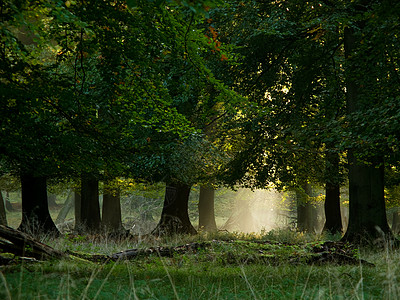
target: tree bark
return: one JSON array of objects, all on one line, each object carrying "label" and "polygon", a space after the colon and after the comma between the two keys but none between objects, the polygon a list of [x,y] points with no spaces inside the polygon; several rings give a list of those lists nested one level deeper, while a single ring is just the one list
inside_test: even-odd
[{"label": "tree bark", "polygon": [[339,157],[337,153],[327,153],[326,158],[327,161],[326,166],[327,173],[325,200],[324,206],[325,216],[325,222],[323,230],[331,233],[335,233],[342,232],[343,229],[341,217],[340,200],[340,194],[339,171]]},{"label": "tree bark", "polygon": [[98,180],[90,175],[83,175],[81,178],[81,221],[83,228],[83,232],[89,232],[91,233],[100,231],[101,227],[100,207],[99,202],[99,197]]},{"label": "tree bark", "polygon": [[199,229],[204,230],[208,232],[212,232],[217,230],[215,218],[214,206],[215,190],[211,187],[201,186],[200,189],[199,202],[198,206],[199,212]]},{"label": "tree bark", "polygon": [[[348,149],[349,179],[349,221],[347,230],[342,240],[357,243],[371,244],[378,239],[387,238],[393,239],[393,235],[388,225],[386,214],[384,192],[384,169],[382,157],[373,157],[364,160],[369,163],[359,161],[357,157],[358,152],[354,149]],[[347,99],[347,110],[349,114],[357,112],[361,112],[366,104],[363,104],[359,96],[361,88],[351,76],[346,79]],[[353,53],[356,47],[357,41],[352,28],[346,28],[344,34],[345,55],[348,60]],[[357,74],[361,72],[353,62],[347,74]],[[357,26],[362,29],[362,23]]]},{"label": "tree bark", "polygon": [[2,195],[2,193],[0,190],[0,225],[8,226],[7,225],[7,221],[5,205],[4,199]]},{"label": "tree bark", "polygon": [[18,230],[29,233],[33,235],[42,234],[61,235],[54,223],[50,215],[48,206],[46,177],[37,177],[30,174],[22,174],[21,177],[22,203],[22,220]]},{"label": "tree bark", "polygon": [[191,187],[185,184],[181,183],[170,183],[166,185],[166,189],[163,208],[160,220],[157,226],[152,232],[152,234],[158,236],[180,234],[196,234],[197,232],[193,226],[190,221],[188,213],[188,204],[190,191]]},{"label": "tree bark", "polygon": [[111,189],[107,184],[105,184],[103,196],[102,217],[102,226],[106,231],[116,233],[123,230],[121,211],[120,198],[120,192],[116,190]]}]

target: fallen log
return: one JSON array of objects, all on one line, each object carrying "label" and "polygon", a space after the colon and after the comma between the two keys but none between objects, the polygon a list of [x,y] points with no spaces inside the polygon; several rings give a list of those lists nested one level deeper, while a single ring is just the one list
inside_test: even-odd
[{"label": "fallen log", "polygon": [[9,253],[13,254],[17,256],[34,258],[39,260],[43,260],[55,258],[60,258],[67,257],[66,254],[36,240],[32,237],[27,234],[7,226],[0,225],[0,253]]},{"label": "fallen log", "polygon": [[134,259],[140,256],[148,256],[154,254],[163,257],[171,257],[175,254],[183,254],[187,252],[195,252],[200,249],[204,249],[212,245],[206,242],[199,243],[196,242],[174,247],[166,247],[160,246],[156,247],[152,247],[145,249],[131,249],[112,254],[110,257],[114,260],[127,260]]}]

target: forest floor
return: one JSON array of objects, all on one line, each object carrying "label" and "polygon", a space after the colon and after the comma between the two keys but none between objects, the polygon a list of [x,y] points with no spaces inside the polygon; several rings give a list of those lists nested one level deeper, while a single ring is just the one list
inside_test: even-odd
[{"label": "forest floor", "polygon": [[8,263],[0,266],[0,299],[400,299],[400,250],[387,248],[380,250],[357,249],[349,245],[337,242],[337,237],[306,235],[290,231],[276,231],[257,235],[242,235],[226,233],[204,234],[188,237],[179,236],[166,239],[145,238],[140,240],[136,238],[118,240],[96,236],[83,236],[66,234],[61,238],[55,239],[43,238],[43,242],[60,251],[68,253],[68,257],[44,261],[13,257]]}]

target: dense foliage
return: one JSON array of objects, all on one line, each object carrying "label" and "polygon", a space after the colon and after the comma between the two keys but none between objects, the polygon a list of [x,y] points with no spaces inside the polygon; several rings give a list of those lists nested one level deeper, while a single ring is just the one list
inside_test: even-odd
[{"label": "dense foliage", "polygon": [[121,1],[41,1],[3,1],[1,5],[0,92],[0,159],[1,173],[8,173],[61,178],[89,173],[98,177],[128,177],[145,180],[182,182],[186,184],[205,183],[265,187],[273,184],[279,188],[300,186],[308,182],[337,185],[344,182],[348,164],[391,168],[394,173],[398,158],[400,108],[399,99],[399,50],[398,22],[399,4],[388,1],[300,1],[296,0],[276,1],[162,1],[139,0]]},{"label": "dense foliage", "polygon": [[[202,140],[201,131],[214,104],[223,98],[223,92],[230,93],[212,74],[205,64],[204,54],[212,47],[197,27],[199,16],[194,13],[196,6],[184,7],[171,3],[166,7],[148,2],[128,2],[130,8],[122,1],[107,2],[91,1],[83,3],[76,1],[39,1],[33,5],[28,1],[15,3],[6,0],[2,8],[2,19],[1,92],[2,132],[1,161],[6,170],[18,173],[34,170],[36,175],[55,176],[66,176],[83,173],[106,173],[110,176],[130,176],[148,179],[160,179],[166,176],[175,177],[182,175],[181,168],[175,168],[177,153],[184,152],[179,160],[181,165],[187,157],[186,148],[192,148],[197,157],[209,151]],[[219,91],[211,91],[214,86],[222,87]]]},{"label": "dense foliage", "polygon": [[[247,97],[248,102],[241,112],[241,116],[233,121],[231,126],[236,127],[243,138],[228,174],[230,180],[252,185],[257,184],[263,185],[266,181],[290,183],[305,180],[324,181],[325,156],[330,153],[342,153],[350,148],[356,149],[361,157],[381,154],[386,155],[388,162],[396,162],[391,153],[397,152],[398,138],[395,122],[399,110],[396,91],[398,51],[397,47],[396,16],[397,6],[387,10],[388,1],[368,2],[360,14],[358,8],[362,1],[282,1],[232,1],[229,7],[215,11],[213,17],[227,42],[236,45],[237,56],[241,59],[229,72],[236,90]],[[344,29],[357,22],[366,23],[361,33],[363,37],[356,55],[346,59],[344,51]],[[362,108],[350,113],[346,110],[346,84],[348,80],[356,81],[358,85],[363,87]],[[355,65],[357,70],[352,71]]]}]

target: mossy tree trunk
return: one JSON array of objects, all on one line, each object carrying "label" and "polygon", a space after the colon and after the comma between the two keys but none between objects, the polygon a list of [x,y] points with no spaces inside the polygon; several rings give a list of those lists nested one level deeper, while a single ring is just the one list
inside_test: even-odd
[{"label": "mossy tree trunk", "polygon": [[215,218],[214,205],[215,191],[212,187],[202,186],[201,185],[200,189],[198,209],[199,209],[199,229],[204,230],[208,232],[216,231],[217,229]]},{"label": "mossy tree trunk", "polygon": [[22,205],[22,220],[19,226],[19,230],[35,235],[38,234],[46,234],[59,235],[60,233],[54,223],[50,215],[48,207],[47,186],[46,178],[42,176],[34,176],[34,175],[25,173],[21,175]]},{"label": "mossy tree trunk", "polygon": [[188,204],[191,187],[187,184],[179,183],[173,182],[175,183],[167,183],[166,188],[163,208],[160,220],[157,226],[152,232],[153,235],[160,236],[164,235],[185,234],[196,234],[197,232],[191,223],[189,218],[188,211]]}]

